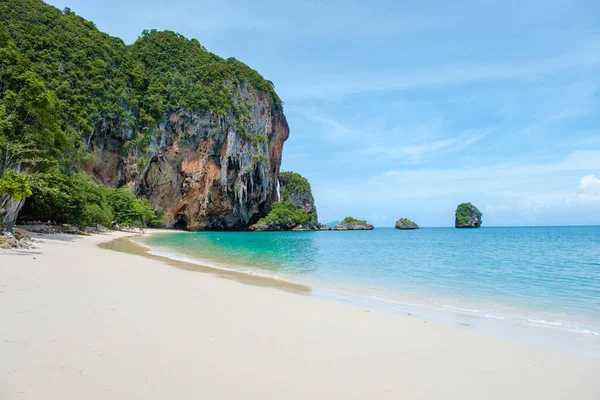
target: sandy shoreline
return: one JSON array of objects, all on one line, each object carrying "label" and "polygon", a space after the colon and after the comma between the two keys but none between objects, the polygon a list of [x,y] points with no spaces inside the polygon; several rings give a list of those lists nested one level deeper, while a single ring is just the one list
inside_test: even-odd
[{"label": "sandy shoreline", "polygon": [[254,399],[276,398],[295,399],[443,399],[600,399],[600,360],[565,354],[425,322],[406,316],[366,311],[358,307],[332,302],[267,285],[251,284],[233,278],[170,267],[162,260],[102,249],[96,244],[132,234],[115,232],[90,237],[45,235],[39,250],[0,253],[0,399],[160,399],[165,398]]}]

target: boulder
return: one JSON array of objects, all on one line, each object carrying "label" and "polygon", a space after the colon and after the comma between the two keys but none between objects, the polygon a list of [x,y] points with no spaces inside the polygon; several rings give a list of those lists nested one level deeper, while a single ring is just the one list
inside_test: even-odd
[{"label": "boulder", "polygon": [[415,223],[409,219],[405,218],[401,218],[397,221],[396,222],[395,227],[396,229],[405,230],[412,230],[419,229],[419,226]]},{"label": "boulder", "polygon": [[332,227],[325,224],[320,224],[320,223],[316,225],[316,230],[323,231],[331,231],[333,229]]}]

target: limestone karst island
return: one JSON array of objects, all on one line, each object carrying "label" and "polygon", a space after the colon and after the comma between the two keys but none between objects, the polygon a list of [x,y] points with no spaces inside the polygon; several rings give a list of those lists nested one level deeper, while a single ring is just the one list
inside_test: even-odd
[{"label": "limestone karst island", "polygon": [[598,7],[594,2],[488,2],[311,1],[103,0],[0,0],[0,400],[134,399],[447,400],[600,400],[600,153],[597,79],[600,75]]}]

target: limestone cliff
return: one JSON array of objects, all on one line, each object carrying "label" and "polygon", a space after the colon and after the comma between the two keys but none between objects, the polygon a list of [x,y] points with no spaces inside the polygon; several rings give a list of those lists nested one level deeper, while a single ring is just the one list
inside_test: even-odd
[{"label": "limestone cliff", "polygon": [[[266,214],[277,197],[277,185],[283,145],[289,133],[281,102],[272,83],[248,66],[234,58],[224,59],[210,52],[195,38],[190,39],[171,31],[144,30],[134,43],[127,45],[120,39],[106,34],[67,7],[62,11],[39,0],[0,0],[0,48],[23,59],[15,70],[16,76],[31,68],[28,83],[35,74],[35,96],[50,104],[44,112],[25,110],[19,120],[33,120],[22,132],[31,131],[32,125],[43,133],[39,141],[47,159],[38,167],[25,159],[17,162],[27,173],[46,172],[49,166],[57,165],[67,174],[77,171],[88,159],[87,150],[94,156],[82,169],[97,181],[113,188],[127,186],[137,197],[145,197],[157,211],[162,213],[164,226],[191,229],[238,229],[247,227]],[[4,213],[13,219],[19,211],[22,204],[5,208]],[[3,59],[3,72],[12,61]],[[0,100],[4,91],[13,87],[5,85],[0,90]]]},{"label": "limestone cliff", "polygon": [[96,160],[84,169],[97,180],[111,187],[127,186],[138,195],[146,197],[157,211],[162,213],[165,226],[192,230],[229,229],[242,229],[255,222],[267,213],[272,203],[277,200],[277,188],[283,145],[289,134],[289,128],[281,105],[275,103],[266,93],[256,90],[246,82],[241,82],[234,92],[234,101],[238,108],[243,108],[246,116],[243,120],[232,111],[225,115],[220,115],[213,111],[199,112],[179,108],[166,113],[154,131],[146,151],[142,154],[135,148],[123,153],[123,144],[131,138],[132,132],[108,124],[89,143]]}]

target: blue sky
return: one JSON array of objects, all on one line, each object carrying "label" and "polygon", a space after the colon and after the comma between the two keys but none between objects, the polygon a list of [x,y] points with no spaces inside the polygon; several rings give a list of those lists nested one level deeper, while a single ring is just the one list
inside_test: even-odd
[{"label": "blue sky", "polygon": [[321,221],[326,222],[349,215],[368,219],[377,226],[391,226],[399,217],[409,217],[423,226],[452,226],[455,205],[470,200],[484,212],[484,225],[535,225],[600,224],[600,1],[493,1],[477,0],[457,1],[203,1],[181,0],[114,1],[52,0],[48,2],[60,8],[67,7],[96,23],[99,28],[131,44],[143,29],[173,30],[199,40],[207,49],[223,57],[236,57],[275,83],[292,131],[284,149],[283,169],[301,173],[311,181]]}]

